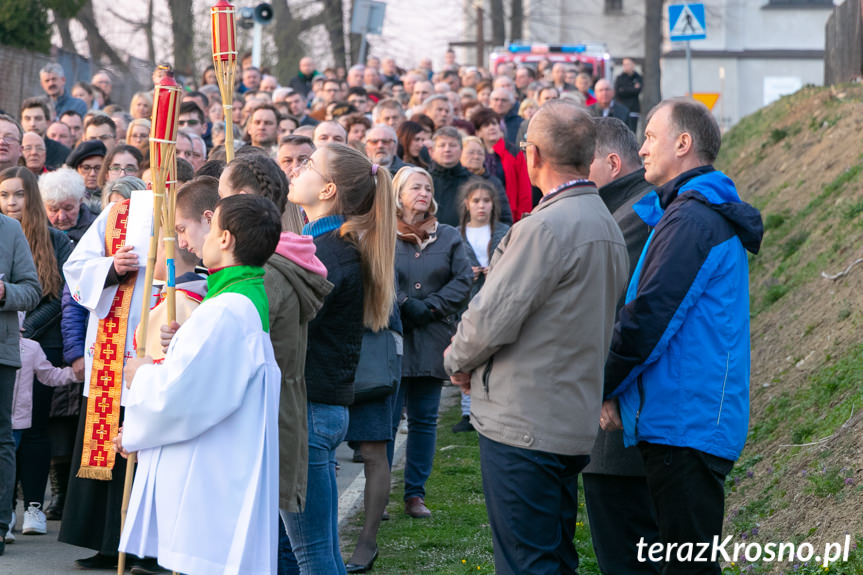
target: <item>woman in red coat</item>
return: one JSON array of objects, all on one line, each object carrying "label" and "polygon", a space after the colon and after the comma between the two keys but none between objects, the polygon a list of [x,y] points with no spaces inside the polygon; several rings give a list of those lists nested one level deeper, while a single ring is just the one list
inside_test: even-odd
[{"label": "woman in red coat", "polygon": [[514,149],[505,142],[500,116],[489,108],[483,108],[472,114],[472,120],[478,135],[482,140],[486,148],[486,165],[488,172],[503,182],[513,216],[513,222],[517,222],[524,214],[530,212],[533,207],[531,182],[528,175],[526,161],[523,153],[519,149]]}]

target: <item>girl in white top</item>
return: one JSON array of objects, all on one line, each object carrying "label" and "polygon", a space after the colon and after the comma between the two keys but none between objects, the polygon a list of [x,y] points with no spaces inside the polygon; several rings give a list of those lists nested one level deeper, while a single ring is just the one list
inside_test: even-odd
[{"label": "girl in white top", "polygon": [[[498,201],[498,193],[492,183],[480,178],[474,178],[465,183],[460,190],[460,206],[461,212],[460,231],[466,246],[466,250],[474,275],[474,282],[471,292],[471,299],[479,290],[483,284],[496,247],[509,230],[509,226],[499,221],[500,207]],[[474,431],[470,421],[470,395],[461,394],[462,419],[452,427],[453,432]]]}]

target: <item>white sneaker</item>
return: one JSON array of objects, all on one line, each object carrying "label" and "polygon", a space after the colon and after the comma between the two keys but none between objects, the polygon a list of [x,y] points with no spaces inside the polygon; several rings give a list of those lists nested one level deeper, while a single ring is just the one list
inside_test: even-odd
[{"label": "white sneaker", "polygon": [[47,534],[47,523],[45,514],[41,509],[41,504],[36,502],[32,502],[24,514],[24,519],[23,523],[22,534],[28,535]]},{"label": "white sneaker", "polygon": [[13,533],[15,526],[17,518],[15,513],[13,510],[11,518],[8,529],[3,539],[6,544],[11,544],[15,542],[15,537]]},{"label": "white sneaker", "polygon": [[408,432],[408,423],[406,418],[402,418],[399,423],[398,428],[398,432],[402,434],[407,434]]}]

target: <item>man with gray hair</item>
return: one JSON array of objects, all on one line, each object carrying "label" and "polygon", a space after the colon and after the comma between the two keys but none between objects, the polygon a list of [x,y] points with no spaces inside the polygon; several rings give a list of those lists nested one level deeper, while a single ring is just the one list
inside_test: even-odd
[{"label": "man with gray hair", "polygon": [[184,159],[190,163],[195,172],[206,162],[207,155],[205,141],[197,134],[187,130],[180,130],[177,135],[176,152],[178,158]]},{"label": "man with gray hair", "polygon": [[424,114],[433,120],[436,131],[451,124],[453,112],[452,107],[448,97],[444,94],[435,94],[424,100],[422,110]]},{"label": "man with gray hair", "polygon": [[[434,191],[434,198],[438,205],[436,216],[439,222],[456,227],[459,226],[459,211],[458,198],[461,186],[475,176],[460,163],[462,148],[461,135],[457,129],[451,126],[446,126],[436,131],[432,137],[432,146],[430,150],[431,162],[428,170],[433,179]],[[512,212],[505,191],[499,186],[498,191],[498,197],[501,209],[499,221],[512,225]]]},{"label": "man with gray hair", "polygon": [[[623,429],[624,446],[637,446],[643,459],[649,492],[656,512],[662,546],[666,550],[704,547],[722,536],[725,506],[725,480],[745,445],[749,423],[750,327],[748,253],[758,253],[764,229],[758,210],[742,201],[731,178],[712,167],[721,147],[721,132],[715,118],[703,104],[683,97],[662,101],[648,114],[641,154],[645,168],[645,180],[658,187],[634,207],[652,231],[638,262],[624,305],[618,312],[609,356],[604,369],[605,397],[599,424],[606,430]],[[669,552],[663,573],[721,573],[717,561],[694,563],[692,554]],[[643,558],[645,543],[638,542],[638,555]]]},{"label": "man with gray hair", "polygon": [[492,533],[496,571],[499,575],[576,573],[580,562],[573,542],[578,510],[578,475],[587,463],[595,439],[602,400],[602,374],[613,330],[615,305],[623,291],[629,267],[623,236],[601,199],[594,184],[587,179],[595,147],[595,127],[590,117],[572,104],[558,100],[544,105],[530,121],[524,147],[530,179],[544,195],[529,217],[519,221],[497,247],[484,284],[463,315],[451,345],[444,353],[444,366],[453,383],[472,395],[471,422],[479,434],[483,489]]},{"label": "man with gray hair", "polygon": [[[650,545],[659,539],[659,533],[646,482],[643,462],[636,447],[623,448],[623,432],[600,430],[590,456],[590,462],[583,472],[586,508],[589,515],[592,541],[600,571],[605,575],[624,573],[634,575],[647,575],[659,573],[659,565],[650,561],[639,562],[633,551],[642,537]],[[620,228],[626,244],[630,264],[629,273],[631,277],[650,231],[632,207],[654,188],[645,179],[638,152],[638,143],[632,131],[619,118],[594,118],[597,133],[595,154],[590,167],[589,179],[597,185],[600,196]],[[620,299],[617,309],[624,304]]]},{"label": "man with gray hair", "polygon": [[346,77],[346,81],[348,88],[357,87],[363,87],[363,84],[365,68],[362,64],[356,64],[349,69]]},{"label": "man with gray hair", "polygon": [[517,140],[519,129],[523,120],[518,114],[518,109],[513,91],[506,88],[495,88],[491,93],[489,100],[490,108],[500,115],[505,125],[504,138],[509,145],[515,148],[519,143]]},{"label": "man with gray hair", "polygon": [[397,131],[399,127],[404,120],[405,116],[403,107],[399,101],[393,98],[389,98],[380,101],[372,110],[372,120],[374,124],[385,124]]},{"label": "man with gray hair", "polygon": [[87,113],[87,104],[82,100],[77,98],[71,97],[66,89],[66,82],[65,73],[61,65],[54,63],[49,63],[40,70],[40,82],[43,89],[46,94],[51,100],[53,106],[55,117],[48,119],[53,121],[58,118],[65,112],[70,110],[76,112],[82,117]]},{"label": "man with gray hair", "polygon": [[365,137],[365,152],[369,159],[380,166],[388,169],[393,176],[403,167],[409,165],[397,156],[397,135],[395,130],[389,126],[384,124],[378,124],[367,131]]}]

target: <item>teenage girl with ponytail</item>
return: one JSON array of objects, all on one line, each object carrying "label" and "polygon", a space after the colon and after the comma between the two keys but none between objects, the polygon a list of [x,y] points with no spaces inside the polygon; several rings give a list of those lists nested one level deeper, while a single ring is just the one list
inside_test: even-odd
[{"label": "teenage girl with ponytail", "polygon": [[334,286],[309,328],[305,372],[309,443],[308,490],[304,512],[287,514],[286,523],[293,548],[303,574],[345,574],[346,570],[340,554],[338,530],[338,493],[335,471],[335,451],[345,437],[348,426],[348,406],[353,402],[353,378],[359,359],[364,327],[376,331],[387,328],[395,299],[394,260],[396,236],[396,213],[389,172],[373,164],[361,153],[345,145],[334,143],[317,149],[311,157],[292,172],[288,199],[303,208],[309,221],[302,232],[314,238],[317,256],[327,268],[327,278]]}]

